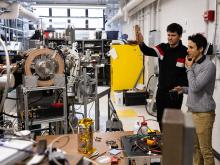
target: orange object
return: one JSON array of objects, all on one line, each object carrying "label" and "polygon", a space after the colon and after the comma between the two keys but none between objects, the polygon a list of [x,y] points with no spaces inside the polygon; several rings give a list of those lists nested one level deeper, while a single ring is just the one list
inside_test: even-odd
[{"label": "orange object", "polygon": [[151,139],[147,139],[147,145],[152,146],[152,145],[156,145],[156,141]]}]

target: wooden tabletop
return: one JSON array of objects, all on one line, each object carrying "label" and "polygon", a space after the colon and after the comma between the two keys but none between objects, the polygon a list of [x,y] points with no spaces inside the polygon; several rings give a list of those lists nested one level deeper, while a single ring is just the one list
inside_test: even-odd
[{"label": "wooden tabletop", "polygon": [[[118,132],[108,132],[98,133],[94,133],[94,139],[97,137],[101,138],[101,141],[97,141],[93,140],[93,146],[97,152],[98,151],[101,154],[105,152],[107,152],[103,155],[107,155],[110,156],[110,154],[108,152],[110,148],[109,147],[106,143],[106,141],[110,140],[114,140],[118,144],[119,148],[121,148],[121,144],[120,139],[121,136],[130,135],[134,134],[133,133],[132,131],[120,132],[116,131]],[[78,161],[83,155],[78,152],[77,147],[77,134],[68,134],[68,135],[70,139],[68,143],[62,148],[60,148],[66,152],[68,156],[67,156],[70,162],[70,164],[76,164]],[[47,144],[50,144],[50,142],[59,136],[57,135],[49,135],[47,136],[41,136],[37,137],[37,141],[45,139],[47,140]],[[55,147],[58,147],[63,145],[67,142],[67,138],[63,138],[59,141],[60,142],[55,144]],[[119,164],[124,164],[123,156],[124,156],[122,151],[121,153],[116,156],[120,158]]]}]

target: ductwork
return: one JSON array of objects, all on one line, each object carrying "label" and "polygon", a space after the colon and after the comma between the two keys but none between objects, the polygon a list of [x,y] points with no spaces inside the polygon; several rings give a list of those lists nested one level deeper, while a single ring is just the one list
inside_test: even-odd
[{"label": "ductwork", "polygon": [[109,20],[106,24],[106,26],[110,25],[112,22],[116,22],[115,21],[120,19],[123,15],[122,11],[123,10],[119,9],[118,13]]},{"label": "ductwork", "polygon": [[20,16],[21,17],[23,17],[29,20],[34,22],[38,21],[38,17],[36,16],[30,11],[25,8],[21,5],[15,2],[16,3],[8,3],[1,1],[0,0],[0,4],[1,8],[5,8],[6,10],[1,13],[0,18],[1,19],[16,19]]},{"label": "ductwork", "polygon": [[[128,16],[132,16],[129,14],[129,15],[127,14],[135,8],[139,9],[134,11],[136,12],[135,13],[139,11],[141,9],[153,2],[157,0],[132,0],[128,2],[123,8],[124,9],[120,9],[116,15],[109,20],[106,24],[107,25],[109,25],[115,21],[121,19],[124,15],[124,18],[125,22],[128,18]],[[134,14],[134,12],[131,13]]]},{"label": "ductwork", "polygon": [[143,1],[145,0],[131,0],[133,1],[129,1],[123,9],[124,12],[128,12],[132,9],[137,6]]},{"label": "ductwork", "polygon": [[0,1],[0,7],[3,8],[7,8],[11,5],[10,4],[3,1]]}]

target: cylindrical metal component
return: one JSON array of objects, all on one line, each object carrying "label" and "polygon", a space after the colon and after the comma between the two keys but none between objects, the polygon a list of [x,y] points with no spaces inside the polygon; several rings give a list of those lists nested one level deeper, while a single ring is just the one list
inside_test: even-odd
[{"label": "cylindrical metal component", "polygon": [[83,154],[91,154],[93,151],[93,138],[94,124],[93,120],[89,118],[85,118],[80,120],[79,119],[78,126],[78,151]]},{"label": "cylindrical metal component", "polygon": [[[6,82],[7,84],[7,74],[4,74],[0,76],[0,89],[4,89],[5,87]],[[10,78],[8,86],[10,88],[14,87],[15,83],[15,79],[13,74],[10,74]]]}]

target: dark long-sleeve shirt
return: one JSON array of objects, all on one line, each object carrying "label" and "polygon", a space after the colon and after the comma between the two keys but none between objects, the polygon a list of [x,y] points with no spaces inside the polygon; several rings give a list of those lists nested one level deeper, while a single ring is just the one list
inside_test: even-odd
[{"label": "dark long-sleeve shirt", "polygon": [[144,55],[149,56],[158,57],[159,65],[159,75],[158,90],[161,90],[168,91],[173,88],[177,86],[188,86],[188,84],[185,66],[185,58],[187,54],[187,49],[184,45],[183,46],[181,41],[180,41],[178,46],[174,47],[176,48],[171,48],[168,43],[162,43],[154,47],[149,47],[147,46],[142,42],[139,46]]}]

